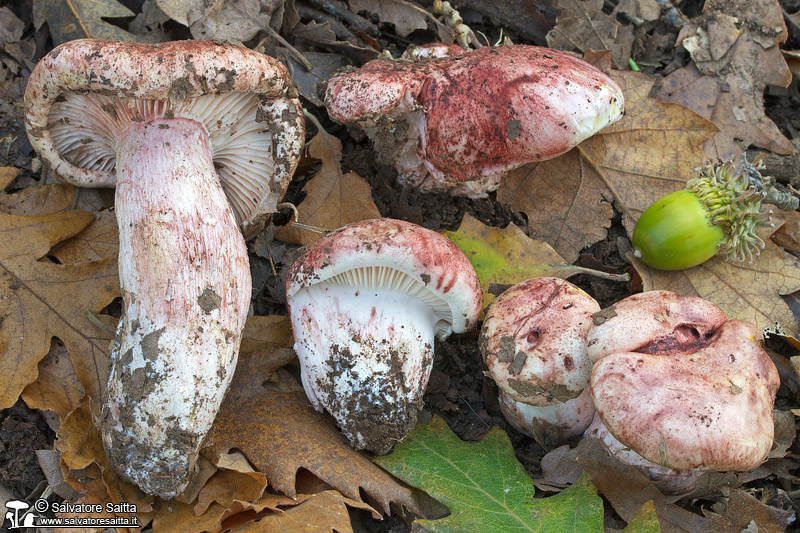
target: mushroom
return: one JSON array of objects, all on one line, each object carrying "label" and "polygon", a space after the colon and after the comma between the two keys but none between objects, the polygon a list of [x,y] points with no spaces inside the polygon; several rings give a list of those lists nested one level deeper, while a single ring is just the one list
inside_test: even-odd
[{"label": "mushroom", "polygon": [[380,159],[393,163],[398,172],[397,183],[407,188],[481,198],[497,188],[504,173],[529,162],[541,161],[561,155],[622,116],[624,100],[621,90],[611,78],[588,63],[562,52],[544,48],[523,45],[487,47],[456,56],[453,47],[425,46],[408,56],[417,61],[381,59],[371,61],[358,70],[333,77],[327,84],[325,103],[331,118],[341,123],[361,127],[375,141]]},{"label": "mushroom", "polygon": [[275,208],[294,172],[305,135],[302,111],[285,68],[276,60],[243,48],[193,40],[156,45],[79,39],[59,46],[39,62],[30,77],[25,96],[27,132],[33,146],[60,177],[80,187],[117,187],[115,204],[120,238],[119,273],[124,309],[111,355],[111,370],[98,423],[109,460],[119,474],[149,493],[168,498],[178,495],[189,482],[202,441],[212,423],[233,374],[252,290],[247,250],[237,223],[247,231],[255,231]]},{"label": "mushroom", "polygon": [[492,303],[486,313],[480,336],[479,346],[490,375],[500,388],[500,406],[507,419],[515,428],[537,440],[542,445],[550,446],[583,432],[592,420],[594,409],[587,388],[591,370],[591,362],[586,353],[586,335],[592,324],[592,315],[601,309],[594,299],[576,286],[562,279],[545,277],[531,279],[509,288]]},{"label": "mushroom", "polygon": [[434,353],[434,338],[443,339],[453,333],[463,333],[475,325],[481,309],[482,297],[477,275],[464,254],[447,237],[411,223],[390,219],[374,219],[350,224],[326,235],[307,248],[291,267],[286,280],[287,303],[295,339],[294,348],[300,360],[305,391],[316,409],[329,411],[353,446],[382,454],[404,438],[415,424],[432,366]]},{"label": "mushroom", "polygon": [[588,333],[590,356],[596,361],[591,374],[590,389],[598,415],[615,439],[646,459],[668,469],[709,471],[744,471],[753,469],[766,460],[773,441],[773,406],[779,383],[778,371],[762,347],[763,337],[758,329],[744,321],[728,320],[716,306],[699,298],[679,296],[666,290],[637,294],[614,305],[614,313],[604,313],[607,319]]}]

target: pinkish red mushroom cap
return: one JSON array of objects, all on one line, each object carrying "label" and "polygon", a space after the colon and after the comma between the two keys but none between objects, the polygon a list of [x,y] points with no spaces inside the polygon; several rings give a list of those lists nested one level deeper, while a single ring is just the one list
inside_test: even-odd
[{"label": "pinkish red mushroom cap", "polygon": [[409,122],[405,140],[402,130],[392,126],[395,148],[394,160],[402,184],[437,189],[425,180],[428,173],[441,188],[451,184],[479,180],[485,183],[472,186],[471,192],[480,194],[497,186],[500,174],[528,162],[545,160],[561,154],[621,117],[624,104],[622,92],[610,77],[587,63],[565,53],[533,46],[503,46],[484,48],[462,55],[409,63],[380,59],[372,61],[357,71],[332,78],[328,84],[325,101],[331,118],[343,123],[354,123],[366,128],[372,128],[380,115],[395,120],[402,116]]},{"label": "pinkish red mushroom cap", "polygon": [[490,373],[500,389],[514,400],[536,406],[546,406],[568,401],[579,396],[588,384],[592,364],[586,354],[585,339],[592,322],[592,315],[601,309],[596,301],[581,289],[562,279],[545,277],[532,279],[513,286],[500,295],[487,310],[480,336],[480,348]]},{"label": "pinkish red mushroom cap", "polygon": [[295,261],[287,276],[286,289],[287,300],[304,288],[350,272],[368,269],[375,270],[373,282],[383,277],[395,285],[409,285],[418,296],[430,302],[440,320],[436,329],[438,338],[446,337],[450,332],[461,333],[471,328],[477,320],[482,306],[482,291],[473,267],[460,249],[451,241],[439,233],[405,221],[390,219],[372,219],[347,225],[326,235],[314,243]]},{"label": "pinkish red mushroom cap", "polygon": [[763,338],[759,330],[749,323],[730,320],[721,325],[703,346],[665,353],[620,352],[607,355],[594,365],[591,378],[591,391],[598,414],[614,437],[647,459],[667,468],[736,471],[751,470],[766,460],[773,441],[773,406],[779,383],[777,370],[761,346]]},{"label": "pinkish red mushroom cap", "polygon": [[685,297],[669,291],[649,291],[629,296],[594,316],[594,324],[587,336],[587,354],[594,363],[611,354],[622,352],[655,353],[668,353],[703,346],[727,319],[722,310],[713,303],[698,297]]},{"label": "pinkish red mushroom cap", "polygon": [[[277,60],[245,48],[204,41],[186,41],[152,44],[85,39],[64,43],[43,58],[31,74],[25,96],[27,132],[33,146],[61,177],[79,186],[114,186],[115,136],[128,123],[155,115],[191,118],[202,122],[209,132],[218,174],[239,223],[246,226],[256,217],[275,210],[295,169],[304,138],[304,122],[300,102],[291,86],[288,72]],[[227,97],[217,101],[202,96],[223,92]]]}]

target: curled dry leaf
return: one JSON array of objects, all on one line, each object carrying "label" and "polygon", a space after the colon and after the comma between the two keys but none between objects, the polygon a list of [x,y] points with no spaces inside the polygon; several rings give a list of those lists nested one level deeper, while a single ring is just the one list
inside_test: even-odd
[{"label": "curled dry leaf", "polygon": [[258,472],[244,473],[231,470],[218,470],[208,481],[199,493],[193,509],[195,515],[199,516],[206,512],[214,502],[225,508],[230,508],[235,500],[244,501],[255,501],[261,498],[267,483],[264,475]]},{"label": "curled dry leaf", "polygon": [[[296,477],[301,468],[307,470],[349,498],[361,501],[362,490],[384,512],[389,512],[389,504],[394,501],[416,511],[417,507],[410,491],[349,446],[330,419],[314,411],[293,377],[285,371],[274,372],[286,361],[271,365],[269,358],[282,353],[294,343],[288,317],[258,317],[264,326],[260,339],[270,339],[264,343],[253,343],[246,330],[234,379],[206,442],[211,444],[202,453],[215,463],[219,457],[232,449],[241,450],[256,470],[265,474],[271,487],[292,497],[296,495]],[[265,362],[264,352],[270,354]]]},{"label": "curled dry leaf", "polygon": [[57,414],[61,420],[78,407],[85,392],[84,388],[77,376],[67,349],[60,341],[53,339],[51,343],[51,348],[47,356],[39,362],[37,379],[25,387],[21,396],[29,408],[48,410]]},{"label": "curled dry leaf", "polygon": [[700,146],[718,131],[709,121],[680,105],[665,104],[647,96],[654,81],[638,73],[611,71],[612,78],[621,86],[626,102],[626,114],[620,121],[606,128],[563,156],[544,162],[526,165],[509,173],[498,189],[497,199],[527,214],[531,231],[537,237],[552,245],[567,262],[575,261],[581,249],[605,237],[613,213],[610,203],[615,200],[624,217],[623,222],[630,233],[639,216],[650,204],[660,197],[683,187],[705,157]]},{"label": "curled dry leaf", "polygon": [[307,196],[298,207],[298,224],[291,223],[279,229],[276,235],[278,239],[291,243],[307,245],[313,243],[329,231],[357,221],[382,217],[372,198],[368,183],[354,172],[343,174],[341,169],[342,147],[341,140],[321,130],[311,141],[308,150],[309,156],[322,161],[322,167],[317,173],[305,186]]},{"label": "curled dry leaf", "polygon": [[256,520],[231,528],[231,533],[253,533],[267,531],[313,531],[323,533],[327,532],[352,533],[348,507],[363,510],[372,511],[371,507],[361,502],[347,498],[336,491],[329,490],[310,495],[295,507],[288,508],[281,512],[270,512]]},{"label": "curled dry leaf", "polygon": [[134,41],[136,36],[110,23],[106,19],[134,17],[134,13],[116,0],[71,0],[67,2],[60,0],[34,0],[33,5],[33,19],[35,28],[39,29],[46,21],[55,45],[71,40],[85,38],[93,38],[126,41]]},{"label": "curled dry leaf", "polygon": [[382,22],[394,24],[398,35],[404,38],[416,30],[427,29],[429,20],[436,29],[439,40],[446,44],[452,44],[454,40],[452,31],[429,13],[420,7],[405,0],[384,0],[380,2],[369,0],[349,0],[350,8],[355,12],[364,11],[376,15]]},{"label": "curled dry leaf", "polygon": [[0,408],[14,404],[24,387],[36,379],[38,362],[48,353],[52,336],[61,339],[67,346],[78,376],[88,394],[95,398],[100,398],[101,384],[107,379],[108,335],[94,326],[86,315],[90,312],[97,314],[119,294],[116,259],[112,257],[80,265],[59,265],[43,259],[55,245],[80,232],[95,219],[91,213],[68,211],[47,215],[19,216],[0,213],[0,316],[5,317],[0,326]]},{"label": "curled dry leaf", "polygon": [[663,101],[679,103],[695,111],[719,127],[720,133],[703,146],[708,157],[725,161],[738,157],[742,150],[751,144],[784,155],[794,154],[793,145],[764,113],[763,94],[766,85],[788,86],[793,77],[777,45],[785,41],[787,33],[779,0],[764,0],[757,2],[746,0],[714,0],[705,3],[703,13],[681,29],[676,45],[683,45],[692,55],[693,63],[674,72],[665,78],[657,97]]},{"label": "curled dry leaf", "polygon": [[560,12],[554,28],[548,32],[546,37],[548,46],[557,49],[585,52],[589,50],[610,50],[615,68],[626,68],[629,60],[634,39],[633,27],[618,23],[614,14],[610,15],[603,13],[602,9],[604,4],[603,0],[557,0],[554,5]]},{"label": "curled dry leaf", "polygon": [[77,188],[68,184],[50,184],[41,186],[28,187],[12,194],[4,192],[0,193],[0,211],[10,214],[24,216],[48,214],[69,210],[73,207],[76,200]]}]

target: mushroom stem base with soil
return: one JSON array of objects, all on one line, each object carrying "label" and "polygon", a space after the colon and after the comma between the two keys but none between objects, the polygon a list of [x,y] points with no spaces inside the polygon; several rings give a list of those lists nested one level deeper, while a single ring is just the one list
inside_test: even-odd
[{"label": "mushroom stem base with soil", "polygon": [[294,296],[291,313],[294,332],[304,332],[296,337],[295,349],[301,362],[303,386],[317,410],[327,410],[336,420],[341,430],[355,446],[381,454],[386,453],[415,426],[432,365],[434,349],[434,338],[438,318],[428,304],[399,290],[355,288],[326,281],[303,289]]},{"label": "mushroom stem base with soil", "polygon": [[116,144],[117,170],[116,209],[120,238],[119,269],[124,308],[111,358],[111,373],[99,423],[108,457],[120,476],[139,485],[146,492],[169,498],[181,493],[189,481],[203,437],[209,430],[233,374],[252,288],[246,247],[213,165],[207,129],[201,123],[183,117],[131,122]]}]

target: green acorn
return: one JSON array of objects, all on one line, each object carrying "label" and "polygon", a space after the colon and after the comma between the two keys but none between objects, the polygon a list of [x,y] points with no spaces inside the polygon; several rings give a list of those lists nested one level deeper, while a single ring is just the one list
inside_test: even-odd
[{"label": "green acorn", "polygon": [[763,155],[749,163],[743,155],[742,171],[737,171],[732,161],[717,166],[707,162],[700,171],[700,177],[689,180],[685,189],[664,196],[651,205],[640,217],[633,231],[632,242],[635,256],[647,265],[664,270],[680,270],[699,265],[721,251],[728,259],[739,262],[752,261],[766,244],[756,233],[757,228],[770,223],[770,213],[761,213],[762,203],[774,204],[785,210],[797,209],[798,199],[790,193],[778,191],[774,186],[774,178],[761,175]]}]

